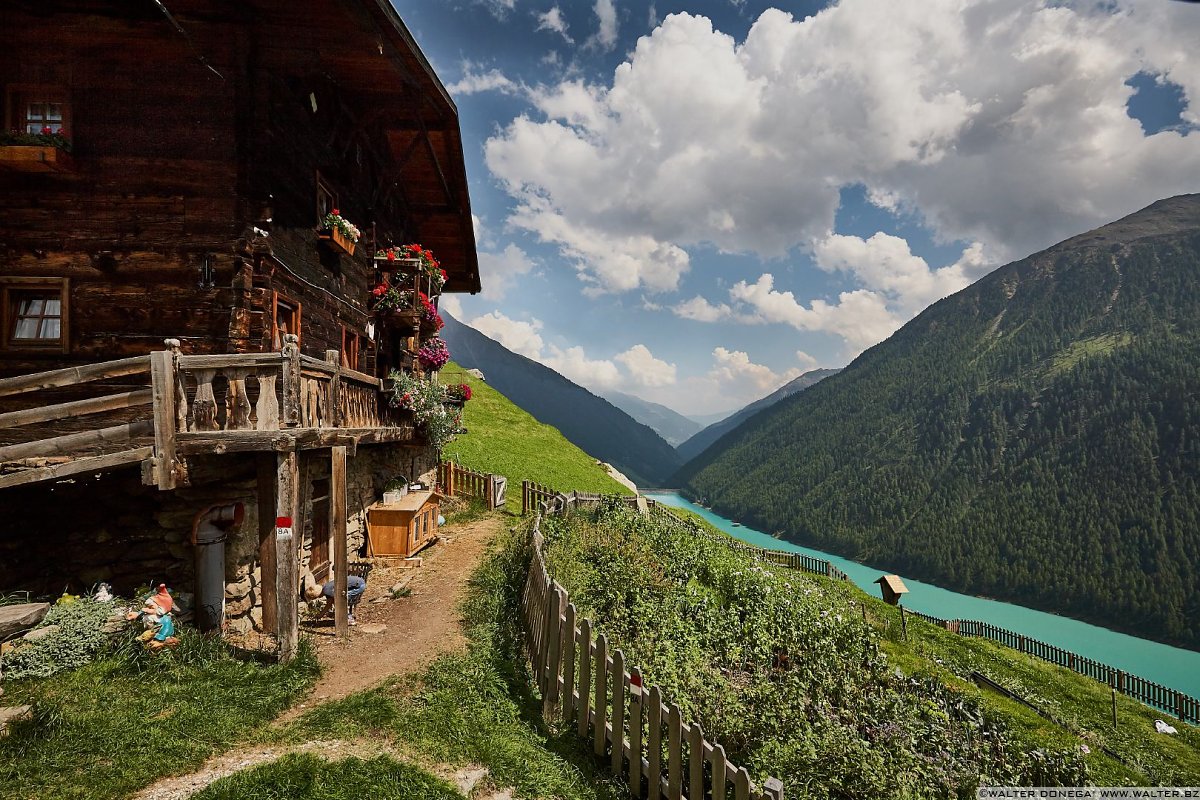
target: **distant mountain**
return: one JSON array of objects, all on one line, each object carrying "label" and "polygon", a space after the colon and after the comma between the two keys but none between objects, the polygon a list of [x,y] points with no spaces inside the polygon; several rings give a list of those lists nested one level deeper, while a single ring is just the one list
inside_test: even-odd
[{"label": "distant mountain", "polygon": [[721,513],[786,537],[961,591],[1012,600],[1186,646],[1200,647],[1200,194],[1163,200],[1128,217],[998,269],[973,285],[935,304],[831,378],[766,410],[689,462],[679,474],[686,492],[705,496]]},{"label": "distant mountain", "polygon": [[746,406],[740,410],[704,428],[681,444],[675,446],[685,463],[696,457],[721,437],[741,424],[755,414],[777,403],[782,400],[808,388],[823,379],[840,371],[840,369],[816,369],[803,374],[764,397]]},{"label": "distant mountain", "polygon": [[541,422],[555,427],[571,442],[595,458],[610,463],[640,486],[660,486],[681,466],[681,460],[673,448],[651,428],[638,422],[625,412],[545,366],[508,350],[490,338],[443,312],[445,326],[441,332],[454,360],[464,368],[478,368],[483,372],[488,383]]},{"label": "distant mountain", "polygon": [[628,414],[636,420],[652,428],[670,444],[676,447],[700,431],[701,425],[663,405],[644,400],[634,396],[615,391],[611,391],[604,394],[605,399]]},{"label": "distant mountain", "polygon": [[737,412],[737,409],[717,413],[700,415],[698,414],[687,415],[689,419],[693,420],[703,427],[706,427],[727,418]]}]

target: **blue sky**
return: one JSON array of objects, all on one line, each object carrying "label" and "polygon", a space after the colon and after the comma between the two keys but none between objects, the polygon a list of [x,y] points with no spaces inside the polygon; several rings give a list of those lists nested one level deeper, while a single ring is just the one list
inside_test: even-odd
[{"label": "blue sky", "polygon": [[846,0],[842,3],[623,0],[393,0],[459,105],[485,293],[448,299],[456,317],[597,392],[622,390],[696,415],[739,408],[810,368],[844,365],[930,304],[1007,262],[1172,195],[1200,190],[1200,6],[1164,0],[1061,2],[1002,0]]}]

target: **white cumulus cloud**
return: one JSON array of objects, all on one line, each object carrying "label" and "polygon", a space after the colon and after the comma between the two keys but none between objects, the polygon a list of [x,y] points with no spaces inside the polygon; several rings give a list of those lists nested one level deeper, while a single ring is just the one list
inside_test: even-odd
[{"label": "white cumulus cloud", "polygon": [[974,242],[998,264],[1168,196],[1194,190],[1200,180],[1200,135],[1169,129],[1148,136],[1127,111],[1130,78],[1142,71],[1177,83],[1183,91],[1185,121],[1200,123],[1200,16],[1188,3],[1082,0],[1074,6],[1043,0],[845,0],[801,21],[775,8],[762,13],[740,43],[698,15],[672,14],[645,37],[605,83],[566,81],[534,90],[534,113],[519,117],[486,143],[486,164],[516,201],[510,223],[558,246],[594,291],[670,290],[689,268],[688,247],[708,243],[722,250],[774,258],[816,242],[825,244],[826,265],[857,275],[867,294],[840,300],[834,308],[883,296],[899,308],[957,282],[954,272],[925,270],[897,249],[891,264],[903,272],[892,279],[869,269],[854,251],[883,252],[896,243],[871,238],[864,246],[829,238],[843,187],[861,185],[879,206],[914,213],[942,240]]},{"label": "white cumulus cloud", "polygon": [[531,256],[518,246],[510,243],[500,252],[482,251],[478,253],[483,284],[482,296],[494,300],[502,299],[508,291],[533,269],[534,262]]},{"label": "white cumulus cloud", "polygon": [[676,381],[676,365],[654,357],[650,350],[643,344],[636,344],[628,350],[615,356],[614,360],[624,366],[633,385],[645,387],[659,387],[673,385]]},{"label": "white cumulus cloud", "polygon": [[530,321],[514,320],[497,311],[471,319],[467,324],[489,337],[495,340],[511,351],[539,361],[544,345],[540,332],[543,324],[536,319]]},{"label": "white cumulus cloud", "polygon": [[512,94],[520,91],[520,86],[514,82],[497,69],[492,69],[486,72],[476,71],[468,66],[460,80],[451,84],[446,87],[451,94],[463,96],[489,91],[499,91],[506,94]]}]

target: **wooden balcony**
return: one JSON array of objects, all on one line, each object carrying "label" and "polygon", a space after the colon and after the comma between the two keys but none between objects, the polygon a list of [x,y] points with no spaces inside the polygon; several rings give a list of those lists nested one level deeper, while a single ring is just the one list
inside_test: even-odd
[{"label": "wooden balcony", "polygon": [[380,379],[340,366],[340,353],[328,350],[325,361],[301,354],[295,336],[286,336],[282,353],[182,355],[177,340],[167,340],[167,349],[144,356],[14,377],[0,380],[0,398],[14,398],[6,403],[28,406],[0,412],[0,488],[142,462],[144,483],[168,490],[187,481],[187,456],[256,451],[290,451],[345,445],[352,452],[361,443],[414,442],[414,428],[408,414],[390,407]]}]

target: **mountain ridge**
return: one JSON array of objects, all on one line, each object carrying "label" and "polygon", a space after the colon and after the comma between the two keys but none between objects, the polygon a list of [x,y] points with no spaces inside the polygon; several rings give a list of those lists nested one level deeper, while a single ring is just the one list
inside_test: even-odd
[{"label": "mountain ridge", "polygon": [[1162,200],[1141,211],[999,268],[972,285],[934,304],[836,375],[767,409],[679,470],[680,485],[688,494],[704,496],[722,513],[768,530],[786,530],[788,538],[958,589],[1006,599],[1195,648],[1200,639],[1200,330],[1200,194]]},{"label": "mountain ridge", "polygon": [[697,456],[723,436],[737,427],[757,413],[792,395],[804,390],[825,378],[838,373],[842,368],[818,368],[804,373],[763,397],[747,405],[730,415],[705,427],[684,442],[675,447],[686,463]]}]

